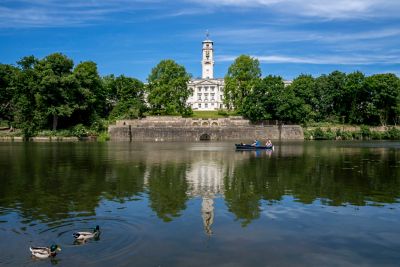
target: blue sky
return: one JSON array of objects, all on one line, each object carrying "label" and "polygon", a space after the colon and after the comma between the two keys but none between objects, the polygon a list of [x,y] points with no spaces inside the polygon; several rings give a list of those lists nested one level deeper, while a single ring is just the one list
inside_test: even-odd
[{"label": "blue sky", "polygon": [[348,72],[359,70],[367,74],[392,72],[400,77],[400,0],[180,0],[176,1],[146,0],[0,0],[0,63],[13,64],[25,55],[33,55],[40,58],[54,52],[62,52],[77,62],[91,60],[97,63],[101,75],[112,74],[124,74],[145,81],[152,68],[162,59],[173,59],[184,66],[195,77],[201,76],[201,43],[208,28],[215,47],[215,77],[224,77],[229,66],[238,55],[246,54],[259,58],[264,76],[270,74],[279,75],[287,79],[292,79],[302,73],[311,74],[315,76],[337,70]]}]

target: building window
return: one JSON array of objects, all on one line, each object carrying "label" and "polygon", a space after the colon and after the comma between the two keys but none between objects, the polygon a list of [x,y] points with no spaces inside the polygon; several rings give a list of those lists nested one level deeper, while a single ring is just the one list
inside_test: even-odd
[{"label": "building window", "polygon": [[208,91],[208,87],[204,87],[204,91],[208,92],[206,91]]},{"label": "building window", "polygon": [[201,92],[201,87],[198,87],[198,91]]},{"label": "building window", "polygon": [[212,89],[210,90],[214,92],[214,88],[216,87],[212,86],[210,88]]},{"label": "building window", "polygon": [[211,103],[211,106],[214,106],[214,103]]},{"label": "building window", "polygon": [[220,95],[220,100],[222,100],[222,95]]},{"label": "building window", "polygon": [[201,108],[201,103],[199,103],[198,106],[198,108]]},{"label": "building window", "polygon": [[208,104],[206,102],[205,107],[206,108],[208,108]]}]

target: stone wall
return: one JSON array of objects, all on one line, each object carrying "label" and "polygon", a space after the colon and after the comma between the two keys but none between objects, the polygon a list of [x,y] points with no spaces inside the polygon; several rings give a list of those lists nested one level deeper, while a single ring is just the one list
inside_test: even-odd
[{"label": "stone wall", "polygon": [[257,139],[264,140],[267,138],[275,140],[303,140],[304,138],[302,127],[295,125],[252,126],[248,121],[239,117],[216,119],[197,119],[174,117],[147,117],[146,119],[117,121],[116,125],[109,127],[109,133],[112,141],[185,141],[216,140],[220,141],[227,140],[247,141]]}]

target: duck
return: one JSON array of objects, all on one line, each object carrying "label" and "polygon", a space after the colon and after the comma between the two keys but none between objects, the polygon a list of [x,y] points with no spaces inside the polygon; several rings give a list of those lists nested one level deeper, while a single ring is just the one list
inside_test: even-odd
[{"label": "duck", "polygon": [[57,252],[57,251],[61,251],[61,247],[55,244],[53,244],[49,247],[30,247],[30,250],[32,254],[32,256],[34,256],[38,258],[47,258],[56,256]]},{"label": "duck", "polygon": [[75,232],[73,233],[73,237],[77,240],[86,240],[92,238],[97,238],[100,234],[100,228],[98,224],[93,230],[93,232]]}]

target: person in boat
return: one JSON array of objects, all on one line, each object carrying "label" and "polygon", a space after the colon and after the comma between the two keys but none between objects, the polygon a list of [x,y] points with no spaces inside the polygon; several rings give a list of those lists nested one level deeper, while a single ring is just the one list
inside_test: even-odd
[{"label": "person in boat", "polygon": [[260,141],[256,139],[255,139],[252,145],[253,146],[260,146]]},{"label": "person in boat", "polygon": [[270,139],[268,139],[266,143],[267,148],[268,147],[272,146],[272,143]]}]

